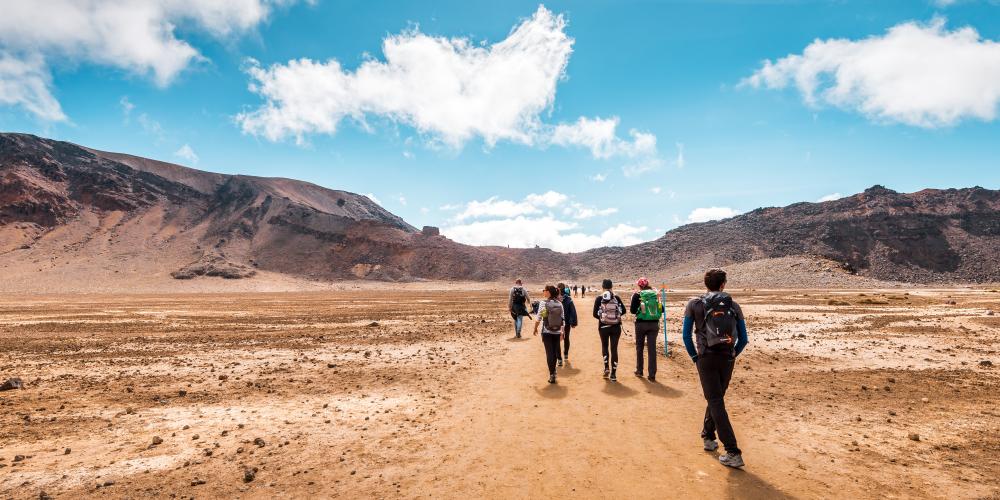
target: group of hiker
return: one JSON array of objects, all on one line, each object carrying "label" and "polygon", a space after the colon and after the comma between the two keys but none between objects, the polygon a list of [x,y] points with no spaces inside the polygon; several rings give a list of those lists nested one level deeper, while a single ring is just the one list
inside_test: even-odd
[{"label": "group of hiker", "polygon": [[[725,405],[724,397],[733,373],[736,358],[748,344],[746,323],[740,306],[724,291],[727,278],[725,271],[713,268],[703,276],[707,293],[689,300],[685,306],[681,331],[686,351],[696,366],[704,396],[707,402],[701,434],[705,451],[714,451],[719,447],[716,437],[721,440],[726,452],[718,458],[721,464],[732,467],[742,467],[744,463]],[[595,297],[592,316],[598,320],[598,331],[601,341],[604,370],[603,377],[611,382],[617,382],[618,346],[622,334],[626,314],[633,314],[636,355],[635,375],[655,383],[657,371],[657,338],[661,323],[666,324],[665,304],[646,277],[638,279],[627,309],[621,297],[613,292],[613,280],[603,279],[601,294]],[[572,297],[577,286],[568,287],[564,284],[546,285],[541,291],[541,300],[532,301],[521,280],[517,279],[509,294],[508,308],[514,321],[516,338],[521,338],[525,317],[534,320],[533,335],[541,334],[546,356],[550,384],[557,384],[557,369],[569,362],[570,334],[578,325],[577,311]]]}]

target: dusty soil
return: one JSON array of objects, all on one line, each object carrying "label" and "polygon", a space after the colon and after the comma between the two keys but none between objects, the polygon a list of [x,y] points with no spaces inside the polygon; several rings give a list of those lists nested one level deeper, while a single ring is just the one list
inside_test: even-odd
[{"label": "dusty soil", "polygon": [[0,296],[0,378],[21,377],[26,388],[0,393],[0,498],[159,497],[303,497],[824,498],[994,498],[1000,494],[1000,368],[1000,292],[986,289],[786,291],[731,290],[747,312],[752,343],[738,363],[727,401],[748,466],[742,471],[726,469],[701,448],[699,433],[704,404],[692,365],[679,344],[681,303],[695,291],[673,291],[668,309],[670,357],[661,356],[657,383],[636,378],[632,336],[622,338],[619,383],[604,381],[590,297],[577,299],[582,322],[572,335],[571,360],[554,386],[547,384],[543,349],[537,337],[514,341],[503,290],[457,289],[451,285],[379,291],[370,287],[300,293]]}]

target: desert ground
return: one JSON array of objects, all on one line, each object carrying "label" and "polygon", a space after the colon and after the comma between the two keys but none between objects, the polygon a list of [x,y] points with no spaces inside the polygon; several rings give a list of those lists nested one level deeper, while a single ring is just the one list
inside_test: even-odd
[{"label": "desert ground", "polygon": [[695,371],[680,342],[681,304],[697,290],[671,290],[668,307],[669,356],[661,355],[657,382],[634,377],[635,359],[631,325],[622,340],[618,384],[604,380],[591,296],[576,299],[581,323],[571,336],[570,363],[559,371],[559,384],[548,385],[542,343],[537,337],[514,340],[503,287],[402,287],[376,285],[309,292],[264,293],[0,295],[0,382],[18,376],[25,387],[0,393],[0,498],[460,498],[999,498],[1000,488],[1000,291],[988,288],[849,290],[730,290],[747,313],[751,343],[738,362],[727,402],[747,465],[743,471],[724,468],[702,447],[699,434],[704,405]]}]

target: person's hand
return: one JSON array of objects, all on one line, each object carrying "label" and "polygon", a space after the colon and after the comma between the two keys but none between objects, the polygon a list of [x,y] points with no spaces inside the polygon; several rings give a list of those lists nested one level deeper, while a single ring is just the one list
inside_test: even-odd
[{"label": "person's hand", "polygon": [[692,356],[691,358],[694,363],[697,363],[698,359],[698,356]]},{"label": "person's hand", "polygon": [[561,333],[560,335],[560,339],[561,341],[565,341],[565,333]]},{"label": "person's hand", "polygon": [[535,327],[533,330],[533,336],[537,336],[538,334],[538,328],[537,323]]}]

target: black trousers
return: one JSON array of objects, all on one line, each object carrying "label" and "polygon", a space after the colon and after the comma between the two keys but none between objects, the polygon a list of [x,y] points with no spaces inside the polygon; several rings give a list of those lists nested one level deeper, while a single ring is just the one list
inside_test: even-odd
[{"label": "black trousers", "polygon": [[559,334],[547,333],[542,333],[541,335],[545,350],[547,363],[550,375],[555,375],[556,371],[556,362],[559,358],[560,348],[560,338]]},{"label": "black trousers", "polygon": [[644,349],[648,354],[648,375],[655,377],[657,370],[657,362],[656,341],[659,330],[659,322],[647,321],[640,322],[638,320],[635,324],[636,356],[637,361],[636,368],[637,373],[642,374],[644,365]]},{"label": "black trousers", "polygon": [[725,406],[724,397],[731,379],[735,364],[735,360],[730,354],[714,354],[708,353],[698,357],[697,367],[703,391],[707,404],[701,438],[714,440],[717,433],[727,452],[740,454],[735,434],[733,429]]},{"label": "black trousers", "polygon": [[568,324],[565,324],[563,329],[564,337],[562,344],[563,344],[563,350],[558,359],[562,360],[564,355],[568,357],[568,353],[570,348],[570,335],[572,327]]},{"label": "black trousers", "polygon": [[612,325],[602,326],[598,329],[602,345],[602,352],[605,369],[609,369],[609,359],[610,361],[610,368],[616,370],[618,365],[618,345],[622,332],[620,323],[619,325]]}]

